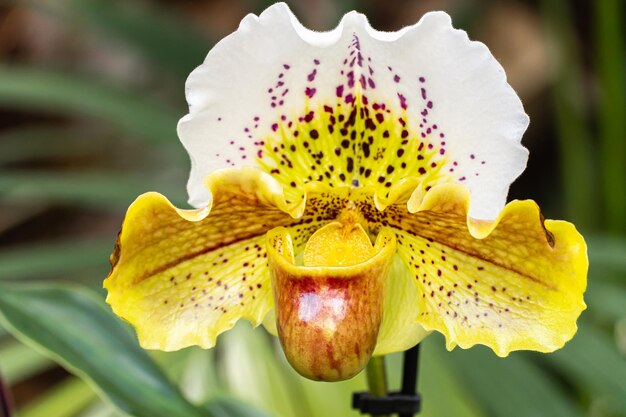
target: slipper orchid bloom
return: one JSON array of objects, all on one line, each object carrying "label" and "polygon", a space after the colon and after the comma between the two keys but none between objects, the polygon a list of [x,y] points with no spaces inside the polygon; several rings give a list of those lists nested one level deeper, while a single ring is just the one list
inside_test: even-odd
[{"label": "slipper orchid bloom", "polygon": [[371,356],[410,349],[434,329],[445,336],[448,349],[486,344],[500,357],[521,349],[549,352],[561,348],[576,332],[576,320],[584,309],[587,265],[585,241],[570,222],[545,220],[534,201],[514,201],[504,206],[509,185],[524,170],[528,152],[519,142],[529,120],[497,61],[482,43],[470,41],[465,32],[452,27],[450,17],[442,12],[427,13],[417,24],[392,33],[372,30],[363,14],[347,13],[335,30],[321,33],[305,29],[282,2],[257,15],[246,15],[237,31],[220,41],[188,79],[186,89],[190,112],[179,121],[178,133],[193,162],[187,190],[195,210],[176,209],[162,194],[146,193],[129,207],[112,260],[112,271],[104,282],[113,311],[135,326],[142,347],[170,351],[193,345],[209,348],[242,317],[278,335],[287,359],[297,371],[308,378],[328,381],[346,379],[361,371]]}]

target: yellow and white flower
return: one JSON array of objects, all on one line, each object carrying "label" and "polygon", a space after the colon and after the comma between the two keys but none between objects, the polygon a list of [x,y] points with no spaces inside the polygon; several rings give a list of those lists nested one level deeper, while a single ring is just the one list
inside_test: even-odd
[{"label": "yellow and white flower", "polygon": [[519,142],[529,122],[519,99],[507,82],[504,71],[482,43],[470,41],[465,32],[453,28],[449,16],[442,12],[427,13],[417,24],[389,34],[372,29],[363,14],[347,13],[334,31],[319,33],[304,28],[282,2],[257,15],[245,16],[238,30],[218,43],[189,78],[185,87],[190,112],[179,122],[178,133],[193,162],[187,190],[195,210],[176,209],[159,193],[145,193],[130,206],[112,260],[113,269],[105,282],[112,310],[135,326],[141,345],[151,349],[174,350],[193,345],[212,348],[218,336],[242,317],[279,335],[288,359],[301,374],[313,379],[334,380],[349,378],[363,368],[371,356],[409,349],[434,329],[445,336],[448,349],[484,344],[501,356],[522,348],[550,353],[574,336],[578,317],[584,309],[587,263],[585,240],[570,223],[544,219],[534,201],[514,201],[504,206],[509,185],[524,170],[528,152]]}]

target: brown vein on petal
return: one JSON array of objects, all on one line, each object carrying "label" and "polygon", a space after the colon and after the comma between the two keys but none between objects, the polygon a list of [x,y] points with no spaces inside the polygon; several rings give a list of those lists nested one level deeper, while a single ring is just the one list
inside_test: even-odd
[{"label": "brown vein on petal", "polygon": [[215,244],[181,256],[158,267],[140,274],[133,280],[133,284],[137,284],[163,272],[179,264],[197,257],[222,248],[259,236],[260,235],[251,235],[236,239],[232,239],[228,241],[222,241]]},{"label": "brown vein on petal", "polygon": [[[139,275],[133,280],[133,285],[137,284],[143,281],[151,278],[183,262],[188,261],[197,257],[222,248],[228,246],[247,240],[254,238],[266,233],[273,227],[285,226],[284,222],[278,225],[278,223],[269,228],[265,228],[257,233],[251,233],[242,237],[228,240],[221,241],[217,243],[186,254],[146,272]],[[109,275],[111,275],[116,265],[119,261],[122,250],[122,246],[118,239],[118,241],[115,246],[115,262]],[[295,226],[308,223],[310,219],[301,219],[297,222],[291,225]]]},{"label": "brown vein on petal", "polygon": [[[453,245],[447,244],[435,239],[422,236],[414,232],[414,235],[431,242],[436,242],[441,245],[464,254],[470,257],[476,258],[484,262],[503,269],[508,270],[531,281],[541,285],[551,290],[556,291],[558,288],[533,276],[519,270],[498,262],[495,260],[487,258],[478,253],[460,248]],[[394,229],[407,233],[411,233],[405,230],[392,225]]]}]

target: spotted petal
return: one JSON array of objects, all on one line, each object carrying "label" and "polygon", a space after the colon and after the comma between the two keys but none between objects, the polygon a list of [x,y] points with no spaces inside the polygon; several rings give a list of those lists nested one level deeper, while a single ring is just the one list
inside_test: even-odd
[{"label": "spotted petal", "polygon": [[207,208],[196,210],[181,210],[174,207],[160,194],[148,193],[141,196],[130,206],[112,260],[112,270],[104,285],[109,291],[107,300],[115,312],[135,326],[142,346],[164,350],[174,350],[191,345],[212,347],[218,334],[232,327],[237,319],[243,317],[258,325],[273,306],[265,250],[265,232],[273,227],[295,223],[288,213],[288,207],[275,188],[274,181],[256,170],[245,170],[236,175],[228,172],[212,175],[209,185],[212,195],[211,203]]},{"label": "spotted petal", "polygon": [[516,201],[509,203],[495,221],[476,221],[468,217],[469,194],[463,187],[453,184],[443,184],[434,187],[424,195],[418,189],[407,205],[392,205],[385,210],[385,225],[396,230],[399,254],[411,271],[420,296],[416,302],[420,311],[417,321],[428,330],[436,330],[446,335],[448,349],[457,345],[467,348],[476,344],[484,344],[490,347],[500,356],[506,356],[510,351],[523,349],[550,352],[562,347],[576,332],[576,320],[585,307],[583,296],[586,286],[587,261],[585,241],[572,224],[562,221],[544,220],[536,204],[531,201]]},{"label": "spotted petal", "polygon": [[178,210],[163,196],[157,193],[148,193],[139,197],[129,208],[112,259],[112,269],[104,284],[108,291],[107,301],[116,313],[135,326],[142,346],[150,349],[174,350],[193,345],[212,348],[218,335],[232,327],[238,319],[244,318],[256,325],[261,323],[274,306],[266,254],[266,233],[273,228],[283,226],[293,238],[294,249],[301,252],[312,233],[336,219],[338,211],[331,203],[340,198],[322,184],[309,184],[306,188],[306,205],[287,202],[279,185],[271,176],[253,168],[223,170],[209,175],[205,182],[211,193],[210,203],[206,208],[195,210]]},{"label": "spotted petal", "polygon": [[494,218],[503,206],[509,185],[524,169],[527,153],[519,141],[529,121],[518,98],[507,83],[503,70],[483,44],[469,41],[465,32],[453,28],[448,15],[442,12],[428,13],[415,25],[393,33],[379,32],[371,28],[363,15],[353,12],[346,15],[335,30],[323,34],[303,28],[283,2],[269,8],[259,16],[250,15],[243,19],[238,30],[223,40],[210,51],[204,63],[191,74],[187,83],[188,114],[179,122],[179,134],[191,157],[192,169],[188,185],[191,204],[201,208],[209,201],[209,193],[201,183],[208,173],[224,167],[256,166],[273,176],[286,188],[287,198],[293,200],[304,197],[303,184],[315,180],[336,186],[375,186],[378,198],[404,178],[416,178],[426,187],[445,182],[464,183],[470,191],[472,200],[470,214],[475,218]]}]

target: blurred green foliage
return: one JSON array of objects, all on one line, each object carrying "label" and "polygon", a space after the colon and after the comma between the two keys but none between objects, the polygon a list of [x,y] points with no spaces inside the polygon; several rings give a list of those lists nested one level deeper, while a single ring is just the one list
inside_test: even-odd
[{"label": "blurred green foliage", "polygon": [[[140,193],[154,188],[184,206],[188,160],[174,133],[178,118],[186,112],[182,94],[184,78],[203,58],[220,31],[209,27],[202,31],[185,21],[187,16],[167,2],[133,2],[94,0],[34,0],[5,7],[8,13],[41,14],[62,27],[72,27],[76,34],[105,40],[109,48],[124,50],[140,63],[144,73],[134,81],[60,62],[45,65],[19,57],[0,64],[0,243],[0,373],[16,394],[21,417],[61,417],[148,416],[251,416],[310,417],[358,415],[350,409],[351,391],[366,389],[363,375],[338,384],[316,383],[299,377],[287,364],[275,340],[260,329],[253,332],[245,323],[222,337],[214,350],[187,349],[177,353],[143,352],[127,328],[102,303],[101,281],[108,271],[107,260],[126,207]],[[560,166],[559,200],[550,202],[562,217],[575,221],[588,238],[591,265],[587,298],[589,308],[580,320],[578,335],[556,354],[515,353],[503,361],[484,348],[446,352],[441,338],[433,335],[424,342],[420,380],[425,417],[458,416],[626,416],[626,331],[626,290],[626,69],[623,26],[624,6],[620,0],[597,1],[589,9],[593,36],[583,37],[576,28],[582,13],[563,0],[544,0],[536,9],[552,42],[555,75],[548,89],[554,120],[543,121],[546,132],[554,132]],[[328,8],[319,21],[334,22],[342,12],[354,7],[374,15],[381,7],[374,2],[341,1]],[[386,358],[392,390],[400,378],[400,355]],[[269,1],[231,2],[236,13],[262,10]],[[460,22],[476,25],[468,7],[460,12]],[[72,375],[51,378],[58,362]],[[22,400],[17,395],[30,385],[40,387]],[[488,10],[491,4],[473,1],[476,10]],[[306,12],[306,2],[294,3],[296,12]],[[591,82],[597,93],[590,102],[587,86]],[[59,286],[59,279],[73,284]]]}]

